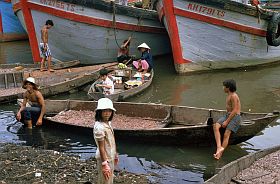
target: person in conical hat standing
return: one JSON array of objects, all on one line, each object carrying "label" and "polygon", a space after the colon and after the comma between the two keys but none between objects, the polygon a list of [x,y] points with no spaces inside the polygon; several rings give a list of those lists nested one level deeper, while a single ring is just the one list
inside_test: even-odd
[{"label": "person in conical hat standing", "polygon": [[113,174],[115,166],[118,164],[118,155],[116,149],[116,145],[114,136],[114,132],[111,124],[114,114],[116,110],[113,106],[113,104],[111,100],[107,98],[102,98],[98,100],[96,111],[94,128],[93,132],[95,141],[97,146],[96,157],[97,161],[98,177],[98,184],[113,184]]},{"label": "person in conical hat standing", "polygon": [[[16,116],[17,120],[22,122],[30,129],[32,129],[32,126],[41,126],[42,124],[43,116],[45,112],[45,104],[44,99],[40,91],[38,91],[38,86],[35,81],[34,77],[29,77],[23,81],[23,84],[22,88],[26,89],[26,91],[23,95],[23,102]],[[27,102],[30,106],[31,107],[27,107]]]}]

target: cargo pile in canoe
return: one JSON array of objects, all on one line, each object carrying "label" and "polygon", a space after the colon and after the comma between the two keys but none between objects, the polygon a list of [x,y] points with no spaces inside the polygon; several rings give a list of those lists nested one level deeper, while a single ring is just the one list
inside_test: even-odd
[{"label": "cargo pile in canoe", "polygon": [[[65,124],[79,126],[85,127],[89,127],[93,128],[95,116],[95,112],[93,111],[89,111],[83,110],[79,111],[73,110],[69,110],[67,111],[63,111],[59,113],[53,117],[48,117],[49,120],[54,121],[60,122]],[[148,118],[130,117],[120,114],[115,114],[112,123],[112,127],[115,129],[144,129],[157,128],[161,128],[163,125],[159,122]]]}]

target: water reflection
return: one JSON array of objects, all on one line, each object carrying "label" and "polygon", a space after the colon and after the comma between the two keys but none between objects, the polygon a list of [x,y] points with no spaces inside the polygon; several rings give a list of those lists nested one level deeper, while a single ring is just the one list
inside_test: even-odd
[{"label": "water reflection", "polygon": [[[150,175],[149,179],[154,182],[158,183],[178,183],[187,182],[202,183],[203,181],[204,172],[199,169],[190,169],[183,165],[179,167],[179,162],[184,161],[190,158],[183,156],[188,153],[181,151],[175,154],[176,150],[172,151],[172,147],[167,148],[168,151],[162,154],[158,154],[158,150],[163,149],[163,147],[156,147],[155,149],[151,146],[138,145],[119,142],[117,142],[120,156],[120,161],[118,169],[140,174],[145,174]],[[71,154],[79,155],[83,159],[87,159],[95,156],[96,146],[91,136],[78,134],[73,132],[51,129],[44,127],[38,127],[31,129],[26,128],[25,126],[21,125],[17,132],[18,138],[24,145],[46,149],[50,149]],[[194,163],[192,168],[204,168],[204,165],[196,165]],[[170,155],[172,155],[178,159],[170,161]],[[143,153],[143,148],[146,150]],[[18,124],[16,126],[18,129]]]},{"label": "water reflection", "polygon": [[19,41],[15,42],[4,42],[0,43],[0,64],[19,63],[33,63],[32,61],[32,57],[31,50],[29,46],[29,42],[27,41]]},{"label": "water reflection", "polygon": [[44,134],[44,133],[41,127],[37,127],[32,129],[30,129],[25,126],[21,126],[17,133],[19,140],[25,141],[25,145],[35,147],[41,147],[39,148],[47,149],[48,147],[48,141],[46,141]]},{"label": "water reflection", "polygon": [[119,142],[119,153],[125,153],[131,157],[144,158],[147,160],[152,161],[164,166],[178,169],[184,171],[188,171],[196,174],[196,177],[201,179],[202,178],[207,179],[215,173],[216,169],[222,167],[229,162],[247,154],[247,152],[238,146],[230,146],[226,151],[223,157],[218,162],[213,158],[213,154],[215,150],[215,147],[207,147],[175,146],[163,146],[159,145],[155,146],[151,146],[146,144],[138,144],[125,142]]}]

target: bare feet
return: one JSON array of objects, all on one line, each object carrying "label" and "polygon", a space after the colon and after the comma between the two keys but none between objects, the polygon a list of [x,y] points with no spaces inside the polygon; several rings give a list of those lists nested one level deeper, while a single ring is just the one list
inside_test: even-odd
[{"label": "bare feet", "polygon": [[55,72],[55,70],[51,69],[47,70],[50,72]]},{"label": "bare feet", "polygon": [[217,150],[215,154],[213,154],[214,158],[218,160],[220,159],[224,151],[224,148],[222,147],[218,148],[217,149]]}]

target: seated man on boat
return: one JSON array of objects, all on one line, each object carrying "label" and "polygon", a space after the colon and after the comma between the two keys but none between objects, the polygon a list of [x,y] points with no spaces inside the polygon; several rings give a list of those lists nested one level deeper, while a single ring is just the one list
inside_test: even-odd
[{"label": "seated man on boat", "polygon": [[130,36],[129,38],[123,41],[123,43],[120,48],[118,52],[118,55],[117,60],[119,63],[123,63],[127,64],[131,58],[131,56],[129,56],[129,49],[131,38]]},{"label": "seated man on boat", "polygon": [[114,85],[113,80],[108,76],[110,75],[108,75],[110,71],[106,69],[101,69],[99,73],[100,75],[100,81],[96,82],[94,87],[96,92],[100,92],[106,95],[109,95],[114,93]]},{"label": "seated man on boat", "polygon": [[[22,122],[27,125],[28,128],[32,129],[32,126],[38,126],[42,125],[42,122],[43,116],[45,112],[45,104],[44,99],[40,91],[38,91],[38,86],[35,82],[35,80],[33,77],[29,77],[25,80],[24,80],[22,88],[28,90],[24,93],[23,98],[23,102],[16,116],[17,120]],[[29,106],[31,107],[27,107],[27,104],[31,105]]]},{"label": "seated man on boat", "polygon": [[[151,50],[149,46],[145,43],[142,43],[142,44],[138,46],[138,50],[142,53],[141,58],[136,61],[133,61],[133,65],[138,71],[139,67],[139,62],[142,67],[146,67],[146,62],[148,65],[147,73],[148,72],[150,72],[152,70],[153,66],[152,55],[150,51]],[[145,70],[146,69],[142,70],[145,71]],[[145,62],[142,62],[143,61]],[[141,68],[140,69],[141,71]]]},{"label": "seated man on boat", "polygon": [[[226,107],[227,113],[222,117],[214,124],[213,125],[213,129],[217,147],[216,153],[213,155],[215,159],[219,160],[228,145],[229,139],[232,132],[236,133],[240,126],[241,118],[240,114],[241,108],[241,104],[238,96],[236,92],[236,83],[234,80],[230,79],[229,80],[225,80],[223,83],[224,92],[227,93],[226,102]],[[226,129],[223,136],[223,141],[221,144],[221,137],[220,128],[224,128]]]}]

